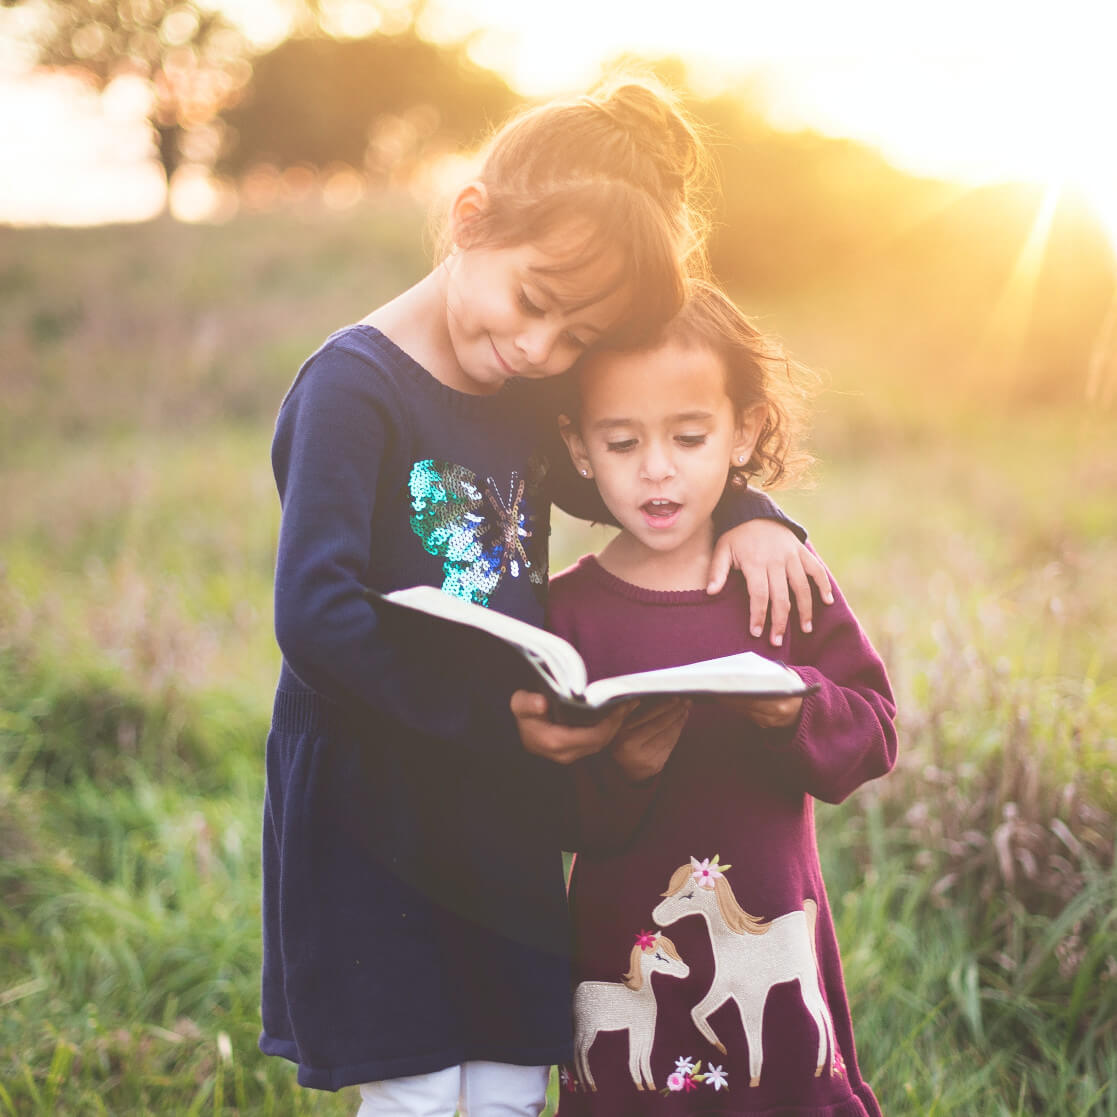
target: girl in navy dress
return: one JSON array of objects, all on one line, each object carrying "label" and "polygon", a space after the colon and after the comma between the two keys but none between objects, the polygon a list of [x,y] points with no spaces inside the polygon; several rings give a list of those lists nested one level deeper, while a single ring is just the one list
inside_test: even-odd
[{"label": "girl in navy dress", "polygon": [[[527,692],[512,696],[516,675],[498,657],[478,661],[449,640],[395,631],[362,594],[425,583],[538,624],[543,620],[551,498],[587,515],[601,515],[599,503],[581,501],[556,433],[545,385],[589,349],[638,340],[677,311],[696,237],[688,193],[700,153],[691,128],[669,100],[646,85],[624,83],[593,96],[539,107],[510,122],[491,142],[478,178],[461,188],[450,208],[446,254],[429,275],[363,320],[334,334],[304,363],[280,408],[271,455],[282,507],[275,585],[275,624],[283,660],[268,743],[263,845],[263,1051],[296,1062],[301,1085],[328,1090],[360,1084],[362,1117],[396,1114],[530,1114],[541,1109],[549,1066],[570,1056],[569,961],[560,826],[568,763],[615,739],[623,714],[581,730],[554,725]],[[744,494],[726,509],[730,547],[769,593],[765,570],[778,568],[776,595],[821,569],[763,496]]]}]

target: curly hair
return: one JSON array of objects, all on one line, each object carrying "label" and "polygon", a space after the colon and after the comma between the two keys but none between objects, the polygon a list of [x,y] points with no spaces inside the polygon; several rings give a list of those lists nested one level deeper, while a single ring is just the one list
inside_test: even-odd
[{"label": "curly hair", "polygon": [[814,458],[800,445],[807,427],[807,406],[818,379],[813,372],[787,354],[777,339],[760,331],[719,287],[703,278],[690,279],[684,305],[644,350],[670,343],[708,349],[721,359],[726,373],[726,390],[737,415],[759,404],[766,411],[752,456],[745,464],[731,467],[731,483],[743,486],[753,479],[766,488],[802,481]]}]

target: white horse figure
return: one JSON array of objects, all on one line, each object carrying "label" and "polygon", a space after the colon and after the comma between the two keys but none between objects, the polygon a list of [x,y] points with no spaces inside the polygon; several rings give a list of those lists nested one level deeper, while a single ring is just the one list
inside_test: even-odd
[{"label": "white horse figure", "polygon": [[656,972],[679,978],[688,977],[689,967],[682,960],[674,944],[666,936],[649,934],[638,939],[630,954],[630,966],[622,983],[587,981],[578,984],[574,997],[575,1045],[575,1065],[581,1080],[596,1091],[596,1085],[589,1067],[589,1052],[599,1033],[603,1031],[628,1030],[629,1035],[629,1070],[637,1089],[655,1089],[650,1066],[650,1056],[655,1034],[657,1004],[650,977]]},{"label": "white horse figure", "polygon": [[767,921],[751,916],[740,907],[723,873],[731,866],[719,866],[716,858],[681,866],[673,873],[667,889],[651,916],[658,925],[665,926],[691,915],[700,915],[707,923],[716,968],[710,990],[690,1011],[696,1027],[719,1051],[726,1051],[707,1020],[709,1016],[729,1000],[734,1000],[742,1020],[749,1048],[750,1086],[758,1086],[763,1064],[762,1030],[765,1005],[773,985],[798,980],[802,999],[818,1030],[818,1051],[815,1078],[822,1074],[829,1046],[831,1076],[834,1072],[835,1041],[832,1019],[822,993],[815,949],[816,901],[805,899],[804,908]]}]

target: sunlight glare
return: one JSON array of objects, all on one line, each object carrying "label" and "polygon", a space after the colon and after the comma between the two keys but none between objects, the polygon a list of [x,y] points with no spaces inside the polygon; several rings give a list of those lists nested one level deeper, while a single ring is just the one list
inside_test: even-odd
[{"label": "sunlight glare", "polygon": [[[956,181],[966,186],[1016,179],[1047,183],[1063,179],[1088,195],[1117,246],[1117,146],[1109,139],[1117,96],[1117,70],[1110,57],[1117,34],[1117,5],[1065,0],[1054,10],[1002,0],[939,0],[933,13],[889,0],[850,0],[840,5],[811,0],[753,5],[734,0],[706,0],[681,14],[676,4],[568,0],[559,11],[512,0],[428,0],[420,9],[420,30],[442,41],[466,41],[474,60],[499,69],[518,90],[531,97],[583,90],[599,76],[603,63],[625,54],[685,58],[699,94],[748,85],[778,128],[808,128],[874,145],[894,164],[911,173]],[[55,220],[63,221],[137,219],[158,210],[159,179],[147,124],[117,97],[116,109],[69,76],[18,75],[0,69],[0,136],[9,164],[22,170],[0,182],[0,220]],[[300,7],[296,0],[219,0],[258,51],[275,46],[291,30]],[[369,29],[377,19],[386,30],[400,21],[407,0],[321,0],[321,7],[347,35]],[[0,26],[19,29],[17,15],[3,11]],[[81,179],[84,198],[69,197],[68,186]]]},{"label": "sunlight glare", "polygon": [[18,112],[5,112],[0,138],[8,165],[34,169],[34,173],[0,175],[0,219],[13,224],[49,224],[78,225],[147,219],[161,212],[167,195],[162,174],[154,158],[153,138],[146,120],[148,88],[136,78],[122,78],[110,84],[103,96],[70,72],[30,76],[0,76],[0,104],[19,105]]},{"label": "sunlight glare", "polygon": [[999,299],[990,316],[985,335],[980,344],[988,374],[1010,377],[1017,371],[1021,352],[1033,315],[1037,290],[1045,252],[1061,193],[1061,184],[1051,183],[1042,195],[1031,227]]}]

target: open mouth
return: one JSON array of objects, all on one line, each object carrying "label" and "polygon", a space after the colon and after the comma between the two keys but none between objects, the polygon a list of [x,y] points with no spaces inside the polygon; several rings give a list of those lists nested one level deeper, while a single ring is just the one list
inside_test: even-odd
[{"label": "open mouth", "polygon": [[678,503],[667,499],[656,498],[645,502],[640,508],[648,522],[654,526],[667,526],[673,522],[682,506]]}]

